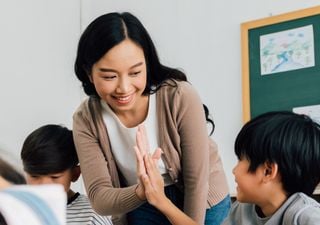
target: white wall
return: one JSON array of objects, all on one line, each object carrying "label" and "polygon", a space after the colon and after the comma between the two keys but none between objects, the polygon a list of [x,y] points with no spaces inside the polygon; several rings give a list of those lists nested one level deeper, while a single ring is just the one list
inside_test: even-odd
[{"label": "white wall", "polygon": [[236,162],[233,150],[233,144],[236,136],[242,125],[241,72],[240,39],[240,23],[269,16],[319,5],[319,0],[310,0],[306,1],[296,0],[264,0],[260,1],[254,0],[227,0],[223,1],[201,0],[197,1],[187,0],[164,0],[160,1],[140,0],[135,1],[129,0],[82,0],[82,28],[86,27],[94,18],[102,14],[113,11],[129,11],[139,17],[150,33],[155,43],[162,61],[167,65],[181,68],[187,73],[188,77],[199,92],[204,102],[208,105],[216,124],[216,130],[213,136],[218,143],[232,193],[235,193],[235,186],[232,169]]},{"label": "white wall", "polygon": [[57,0],[53,1],[33,0],[28,1],[20,0],[12,0],[8,1],[0,1],[0,74],[1,78],[0,85],[0,149],[9,153],[14,158],[19,159],[22,144],[26,136],[35,129],[47,123],[59,123],[71,128],[73,112],[80,102],[80,85],[73,74],[73,63],[75,56],[77,43],[80,32],[80,2],[76,0]]}]

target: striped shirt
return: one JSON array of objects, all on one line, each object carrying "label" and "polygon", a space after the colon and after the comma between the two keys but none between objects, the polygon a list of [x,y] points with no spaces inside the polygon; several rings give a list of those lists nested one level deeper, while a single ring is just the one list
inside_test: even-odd
[{"label": "striped shirt", "polygon": [[73,196],[73,198],[68,201],[67,208],[67,225],[112,225],[111,218],[111,217],[102,216],[98,214],[93,210],[87,197],[84,195],[77,193]]}]

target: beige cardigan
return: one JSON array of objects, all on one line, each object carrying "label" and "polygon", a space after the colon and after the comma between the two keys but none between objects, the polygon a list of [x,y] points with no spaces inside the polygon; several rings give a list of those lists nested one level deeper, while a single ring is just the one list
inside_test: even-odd
[{"label": "beige cardigan", "polygon": [[[157,106],[157,116],[159,127],[159,144],[163,151],[162,158],[171,178],[184,192],[184,212],[199,223],[203,225],[206,208],[213,206],[226,197],[228,190],[226,179],[216,145],[208,136],[206,123],[202,103],[194,88],[188,82],[177,82],[177,86],[167,85],[162,86],[156,93]],[[91,97],[82,103],[73,116],[73,133],[82,173],[87,193],[93,207],[100,215],[113,215],[113,224],[125,224],[124,214],[136,208],[144,203],[137,196],[135,192],[136,185],[125,187],[121,185],[121,177],[111,151],[107,129],[102,118],[100,100],[95,97]]]}]

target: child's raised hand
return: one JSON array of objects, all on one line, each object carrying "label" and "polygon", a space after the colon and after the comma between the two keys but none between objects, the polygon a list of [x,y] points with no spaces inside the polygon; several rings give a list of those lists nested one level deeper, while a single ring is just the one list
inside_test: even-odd
[{"label": "child's raised hand", "polygon": [[[168,199],[165,195],[164,190],[164,183],[163,179],[153,158],[148,154],[147,154],[143,157],[146,174],[142,174],[140,178],[143,184],[145,190],[145,194],[147,199],[149,203],[157,207],[161,208]],[[161,151],[161,148],[156,150]]]},{"label": "child's raised hand", "polygon": [[158,169],[157,164],[158,158],[159,160],[163,151],[159,148],[156,149],[152,156],[150,155],[149,150],[149,146],[146,131],[143,125],[139,125],[136,138],[137,145],[134,148],[136,154],[137,164],[137,175],[140,181],[136,189],[136,193],[139,198],[143,200],[147,199],[149,203],[157,208],[163,213],[164,213],[172,224],[179,225],[199,225],[175,206],[166,196],[164,192],[164,182],[162,177]]}]

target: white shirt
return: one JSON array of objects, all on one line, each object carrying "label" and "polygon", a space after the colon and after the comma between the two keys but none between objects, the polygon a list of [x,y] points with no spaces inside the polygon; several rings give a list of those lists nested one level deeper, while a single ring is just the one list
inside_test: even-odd
[{"label": "white shirt", "polygon": [[102,216],[98,214],[93,210],[87,197],[87,196],[77,193],[76,193],[71,202],[68,203],[67,208],[67,225],[112,225],[111,216]]},{"label": "white shirt", "polygon": [[[101,99],[101,104],[103,109],[102,114],[104,121],[106,125],[109,138],[113,155],[116,161],[117,165],[125,179],[128,186],[132,185],[137,183],[136,168],[136,158],[135,153],[133,148],[136,144],[136,138],[137,126],[130,128],[126,127],[108,105]],[[150,153],[152,154],[159,145],[158,142],[158,136],[156,106],[156,100],[155,95],[149,95],[149,104],[147,116],[143,123],[145,126],[148,134],[148,138],[150,147]],[[167,171],[163,162],[161,158],[158,162],[158,167],[161,174],[166,174]]]}]

